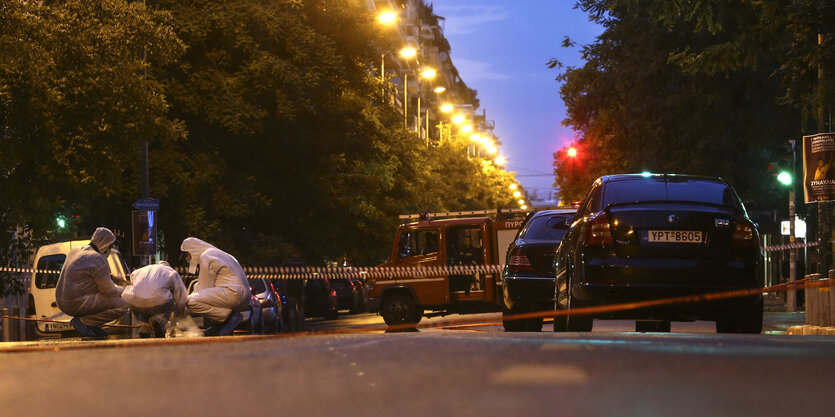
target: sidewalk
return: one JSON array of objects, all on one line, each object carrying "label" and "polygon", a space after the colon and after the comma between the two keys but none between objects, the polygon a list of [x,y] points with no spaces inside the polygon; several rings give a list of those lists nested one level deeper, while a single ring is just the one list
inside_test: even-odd
[{"label": "sidewalk", "polygon": [[[807,322],[803,308],[799,308],[797,313],[786,313],[787,309],[783,298],[784,294],[778,294],[766,293],[764,296],[764,310],[766,314],[775,315],[780,315],[780,313],[793,314],[802,314],[804,322]],[[826,327],[807,324],[798,324],[789,326],[784,333],[791,335],[835,335],[835,327],[831,326]]]}]

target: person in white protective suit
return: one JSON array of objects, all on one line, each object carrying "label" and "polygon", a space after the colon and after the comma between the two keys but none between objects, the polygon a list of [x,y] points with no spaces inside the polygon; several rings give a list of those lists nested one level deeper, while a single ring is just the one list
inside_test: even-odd
[{"label": "person in white protective suit", "polygon": [[189,237],[184,240],[181,247],[189,263],[189,273],[198,275],[198,281],[194,292],[188,296],[188,309],[193,314],[198,314],[211,321],[203,335],[210,336],[223,336],[231,334],[243,318],[241,312],[250,310],[251,292],[243,269],[234,257],[208,243],[193,237]]},{"label": "person in white protective suit", "polygon": [[124,289],[113,282],[107,258],[117,239],[109,229],[101,227],[95,230],[89,244],[70,251],[62,268],[56,288],[56,299],[59,309],[66,314],[72,316],[71,324],[83,337],[96,338],[107,338],[108,334],[100,325],[120,317],[128,311],[128,306],[120,296]]},{"label": "person in white protective suit", "polygon": [[167,262],[161,261],[156,264],[148,265],[133,271],[130,277],[131,285],[126,287],[121,296],[137,317],[143,324],[139,332],[141,337],[146,337],[150,335],[149,327],[153,330],[155,337],[164,337],[166,326],[171,315],[183,316],[187,301],[187,292],[181,277]]}]

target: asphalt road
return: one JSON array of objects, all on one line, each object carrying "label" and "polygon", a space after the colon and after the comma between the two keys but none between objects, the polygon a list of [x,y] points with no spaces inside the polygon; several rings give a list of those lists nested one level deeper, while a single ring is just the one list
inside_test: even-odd
[{"label": "asphalt road", "polygon": [[685,323],[692,327],[674,325],[670,334],[643,334],[630,332],[633,322],[596,322],[593,333],[503,333],[498,325],[477,326],[454,323],[465,316],[432,320],[453,322],[451,326],[440,325],[416,332],[393,333],[373,332],[349,333],[347,329],[375,325],[379,318],[373,315],[355,315],[333,322],[308,321],[311,333],[262,338],[245,336],[157,341],[139,340],[91,342],[71,341],[0,346],[3,416],[147,416],[151,415],[218,416],[274,415],[291,416],[695,416],[827,416],[835,413],[828,403],[835,369],[835,338],[820,336],[790,336],[778,334],[779,329],[802,315],[766,315],[766,329],[771,335],[719,335],[709,331],[711,323]]}]

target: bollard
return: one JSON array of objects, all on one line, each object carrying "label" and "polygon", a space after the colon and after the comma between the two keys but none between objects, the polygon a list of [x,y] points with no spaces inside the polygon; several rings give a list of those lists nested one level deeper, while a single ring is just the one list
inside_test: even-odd
[{"label": "bollard", "polygon": [[[34,323],[36,322],[29,321],[24,323],[24,340],[29,341],[35,340],[35,332],[34,327],[35,329]],[[31,315],[27,315],[27,318],[34,319],[37,317],[33,314]]]},{"label": "bollard", "polygon": [[[805,300],[805,311],[806,325],[817,325],[815,312],[817,307],[817,300],[815,288],[806,287],[804,290]],[[817,281],[822,275],[818,273],[814,273],[805,276],[811,282]]]},{"label": "bollard", "polygon": [[2,342],[6,342],[10,341],[11,337],[10,333],[11,329],[9,315],[9,308],[0,308],[0,316],[2,316]]},{"label": "bollard", "polygon": [[[829,292],[829,286],[822,287],[816,288],[817,291],[819,307],[818,310],[820,318],[820,322],[819,326],[828,327],[832,325],[830,313]],[[832,271],[830,271],[830,276],[832,276]],[[821,281],[825,281],[823,278]]]},{"label": "bollard", "polygon": [[10,322],[11,336],[11,341],[20,341],[20,320],[15,319],[18,318],[20,309],[17,307],[13,307],[10,314],[12,318]]}]

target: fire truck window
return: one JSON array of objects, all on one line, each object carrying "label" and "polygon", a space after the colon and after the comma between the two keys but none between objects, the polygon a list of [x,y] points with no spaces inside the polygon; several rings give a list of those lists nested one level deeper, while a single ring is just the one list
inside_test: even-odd
[{"label": "fire truck window", "polygon": [[449,263],[453,265],[463,265],[484,264],[483,249],[482,230],[479,228],[462,228],[454,230],[449,236],[451,237],[449,244],[448,253],[453,254],[450,257]]},{"label": "fire truck window", "polygon": [[439,234],[437,230],[423,230],[419,231],[411,231],[402,233],[398,247],[399,257],[403,258],[415,256],[436,254],[438,250],[438,246]]}]

